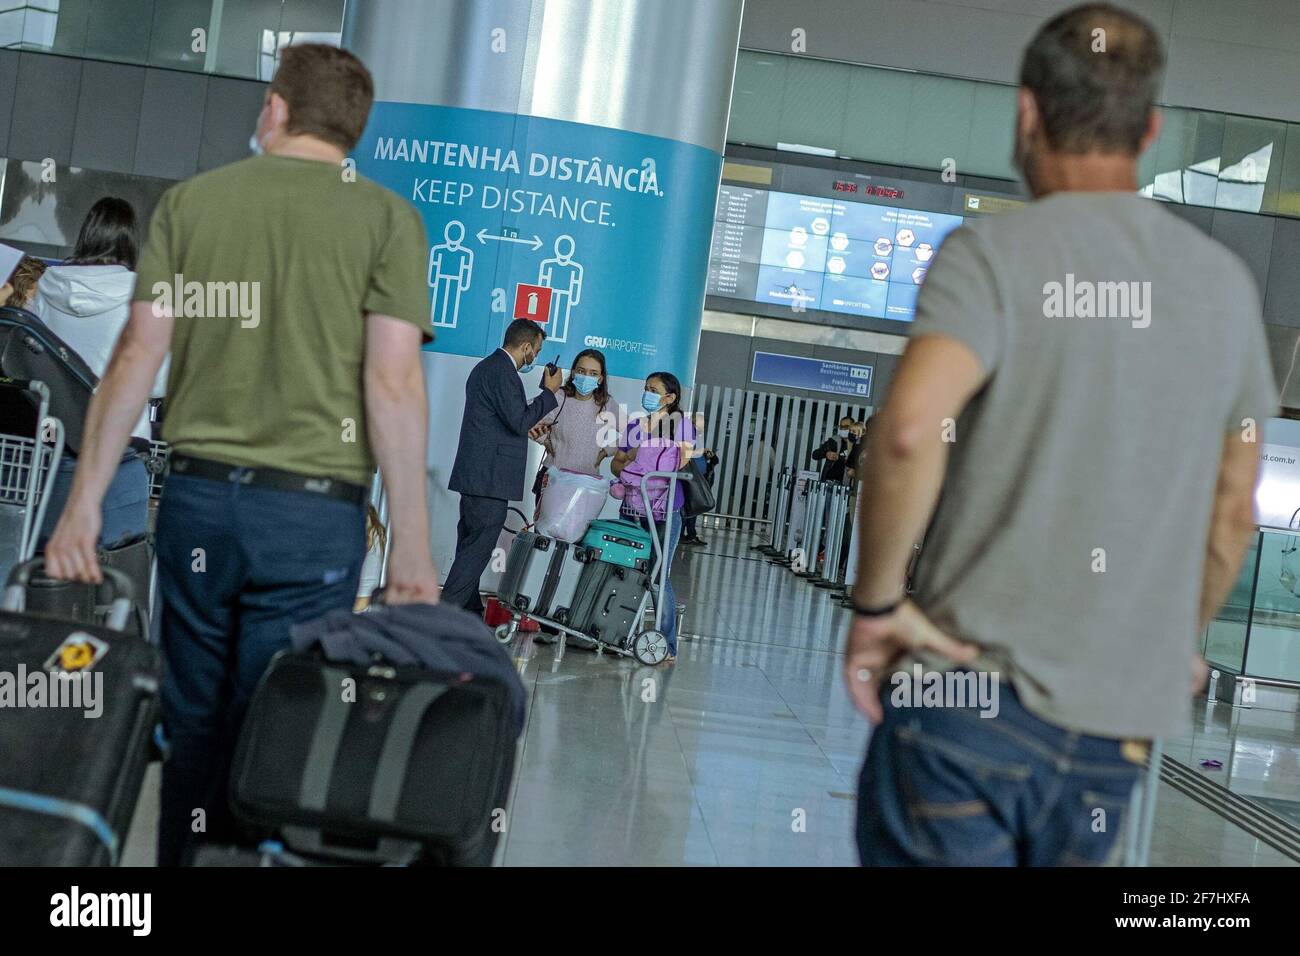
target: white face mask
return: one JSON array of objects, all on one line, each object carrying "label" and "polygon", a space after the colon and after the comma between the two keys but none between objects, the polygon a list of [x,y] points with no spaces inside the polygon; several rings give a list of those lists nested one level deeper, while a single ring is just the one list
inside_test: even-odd
[{"label": "white face mask", "polygon": [[264,150],[257,135],[256,130],[250,137],[249,146],[252,153],[257,156],[264,155]]},{"label": "white face mask", "polygon": [[848,438],[850,434],[850,429],[840,429],[838,434],[840,438]]}]

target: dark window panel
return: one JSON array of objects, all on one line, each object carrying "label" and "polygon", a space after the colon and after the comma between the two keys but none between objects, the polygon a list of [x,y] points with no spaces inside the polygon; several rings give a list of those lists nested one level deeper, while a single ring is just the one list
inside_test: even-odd
[{"label": "dark window panel", "polygon": [[176,180],[187,178],[197,173],[209,77],[163,70],[144,69],[144,85],[135,158],[134,173]]},{"label": "dark window panel", "polygon": [[1271,258],[1264,304],[1265,320],[1271,324],[1300,327],[1300,220],[1283,218],[1277,218],[1275,225]]},{"label": "dark window panel", "polygon": [[13,112],[13,107],[20,56],[17,52],[0,50],[0,156],[8,153],[9,135]]},{"label": "dark window panel", "polygon": [[1216,209],[1211,233],[1212,237],[1237,253],[1251,270],[1254,275],[1262,300],[1265,293],[1273,238],[1275,219],[1271,217]]},{"label": "dark window panel", "polygon": [[71,159],[73,165],[111,172],[131,173],[134,167],[144,87],[144,71],[134,66],[108,63],[86,62],[83,67],[81,95],[78,107]]},{"label": "dark window panel", "polygon": [[199,159],[199,171],[209,170],[249,156],[248,140],[254,131],[267,85],[255,82],[214,76],[209,82],[203,118],[203,128]]},{"label": "dark window panel", "polygon": [[70,162],[77,107],[81,82],[82,60],[37,53],[21,53],[15,90],[15,106],[10,130],[9,155],[17,158],[39,160],[49,157],[62,166]]}]

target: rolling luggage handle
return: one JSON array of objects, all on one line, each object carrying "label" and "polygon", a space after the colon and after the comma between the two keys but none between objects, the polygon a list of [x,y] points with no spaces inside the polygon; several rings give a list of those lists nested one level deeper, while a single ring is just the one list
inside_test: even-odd
[{"label": "rolling luggage handle", "polygon": [[[115,568],[102,566],[101,570],[106,581],[112,585],[114,593],[106,626],[115,631],[123,631],[130,618],[135,596],[135,588],[129,576]],[[5,585],[2,606],[3,610],[20,613],[25,609],[27,588],[34,572],[44,567],[46,559],[42,556],[37,556],[15,566],[11,571]]]}]

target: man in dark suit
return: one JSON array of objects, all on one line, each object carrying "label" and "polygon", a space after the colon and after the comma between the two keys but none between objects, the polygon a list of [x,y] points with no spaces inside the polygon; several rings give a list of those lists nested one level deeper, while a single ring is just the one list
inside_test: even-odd
[{"label": "man in dark suit", "polygon": [[502,346],[474,367],[466,381],[466,400],[457,453],[448,488],[461,494],[456,554],[442,591],[442,601],[480,614],[484,610],[479,591],[479,580],[491,559],[506,518],[509,501],[524,498],[529,430],[558,405],[557,393],[563,383],[559,369],[544,372],[541,392],[529,403],[518,374],[532,371],[545,337],[540,324],[527,320],[515,320],[508,326]]}]

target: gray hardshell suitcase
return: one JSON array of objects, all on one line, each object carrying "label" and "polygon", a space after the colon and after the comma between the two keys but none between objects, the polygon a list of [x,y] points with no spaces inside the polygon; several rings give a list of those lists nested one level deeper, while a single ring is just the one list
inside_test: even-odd
[{"label": "gray hardshell suitcase", "polygon": [[553,569],[557,558],[562,558],[560,547],[563,543],[549,537],[526,531],[516,535],[507,559],[507,565],[498,590],[498,600],[508,608],[543,618],[548,615],[550,598],[553,588]]},{"label": "gray hardshell suitcase", "polygon": [[591,550],[579,543],[557,542],[559,552],[555,558],[554,576],[549,603],[549,617],[558,623],[567,626],[573,615],[579,582],[588,563],[596,559]]}]

